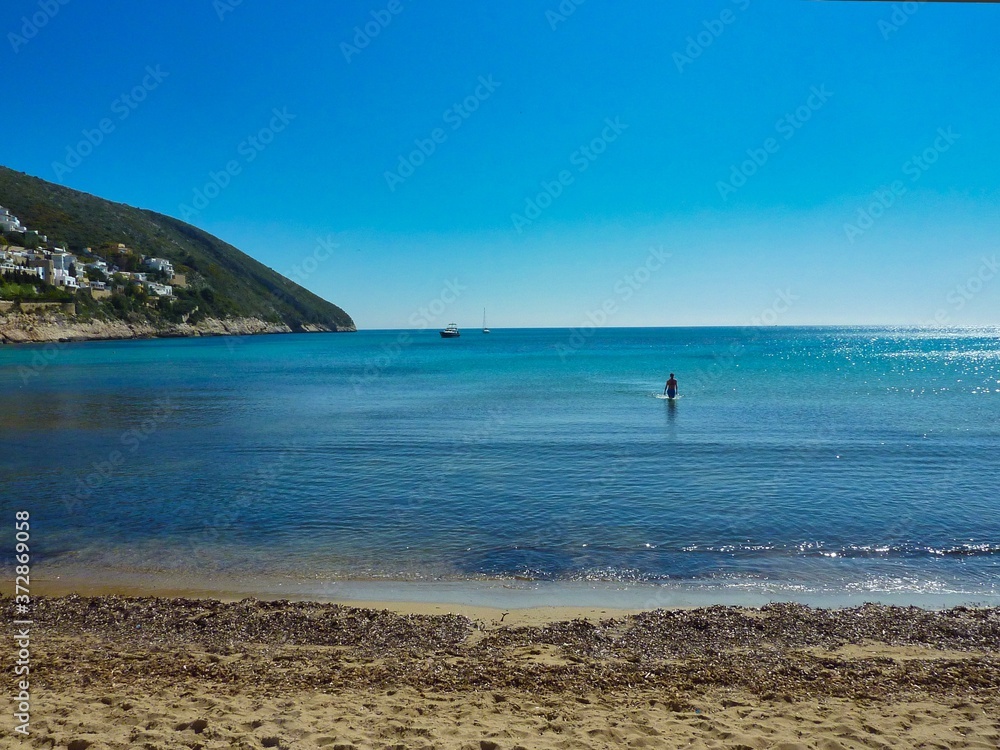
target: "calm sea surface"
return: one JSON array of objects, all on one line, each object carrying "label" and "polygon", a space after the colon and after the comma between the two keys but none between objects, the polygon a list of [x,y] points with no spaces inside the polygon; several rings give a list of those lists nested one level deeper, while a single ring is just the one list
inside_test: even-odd
[{"label": "calm sea surface", "polygon": [[[1000,603],[1000,329],[777,328],[695,329],[602,329],[588,336],[565,330],[466,330],[460,339],[441,340],[434,331],[162,340],[0,348],[0,473],[4,526],[11,527],[13,510],[31,510],[35,573],[40,576],[150,574],[190,581],[269,579],[320,584],[350,580],[511,582],[516,588],[529,580],[694,591],[723,602],[738,593],[807,600],[831,594]],[[681,398],[674,404],[656,397],[671,370],[679,379]],[[4,532],[3,559],[9,562],[13,535]]]}]

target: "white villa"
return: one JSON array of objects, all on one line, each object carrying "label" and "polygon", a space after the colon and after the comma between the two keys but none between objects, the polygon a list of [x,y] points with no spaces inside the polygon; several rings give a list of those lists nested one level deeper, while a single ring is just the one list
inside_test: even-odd
[{"label": "white villa", "polygon": [[49,257],[51,258],[55,270],[59,270],[69,272],[70,268],[76,263],[76,256],[64,251],[60,251],[58,252],[52,252]]},{"label": "white villa", "polygon": [[6,232],[27,232],[27,228],[23,226],[18,218],[12,215],[8,209],[0,206],[0,229]]},{"label": "white villa", "polygon": [[144,262],[147,267],[156,272],[162,271],[166,273],[168,277],[172,278],[174,274],[174,270],[171,262],[168,260],[160,258],[146,258]]},{"label": "white villa", "polygon": [[106,275],[109,273],[108,268],[107,262],[102,259],[99,259],[92,262],[86,263],[84,266],[85,269],[90,270],[98,270]]},{"label": "white villa", "polygon": [[173,286],[146,281],[143,285],[149,293],[163,297],[173,297]]}]

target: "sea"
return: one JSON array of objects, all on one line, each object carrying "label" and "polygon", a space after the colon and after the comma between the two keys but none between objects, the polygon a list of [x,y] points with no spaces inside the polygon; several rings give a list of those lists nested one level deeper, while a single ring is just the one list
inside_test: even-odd
[{"label": "sea", "polygon": [[[4,562],[13,565],[14,512],[30,513],[33,579],[157,590],[223,591],[293,598],[455,601],[512,607],[545,604],[660,606],[796,601],[825,607],[872,601],[933,607],[1000,603],[1000,330],[869,327],[690,328],[464,330],[460,338],[442,340],[434,330],[94,342],[0,347],[0,471]],[[663,399],[664,382],[671,372],[679,382],[679,398]]]}]

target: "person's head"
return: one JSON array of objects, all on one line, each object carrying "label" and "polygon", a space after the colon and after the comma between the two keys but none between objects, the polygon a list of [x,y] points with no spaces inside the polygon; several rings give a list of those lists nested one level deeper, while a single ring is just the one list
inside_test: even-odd
[{"label": "person's head", "polygon": [[674,373],[670,373],[670,378],[675,378]]}]

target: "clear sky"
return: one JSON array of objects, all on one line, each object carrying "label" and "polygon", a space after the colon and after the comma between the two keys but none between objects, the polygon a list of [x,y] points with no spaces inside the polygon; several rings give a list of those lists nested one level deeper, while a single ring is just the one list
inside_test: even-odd
[{"label": "clear sky", "polygon": [[1000,175],[1000,5],[952,3],[811,2],[807,0],[609,1],[349,0],[279,3],[262,0],[180,0],[159,4],[103,0],[6,0],[0,13],[6,112],[0,127],[0,163],[89,193],[187,219],[345,308],[362,328],[477,325],[486,306],[491,326],[670,325],[781,323],[999,323]]}]

